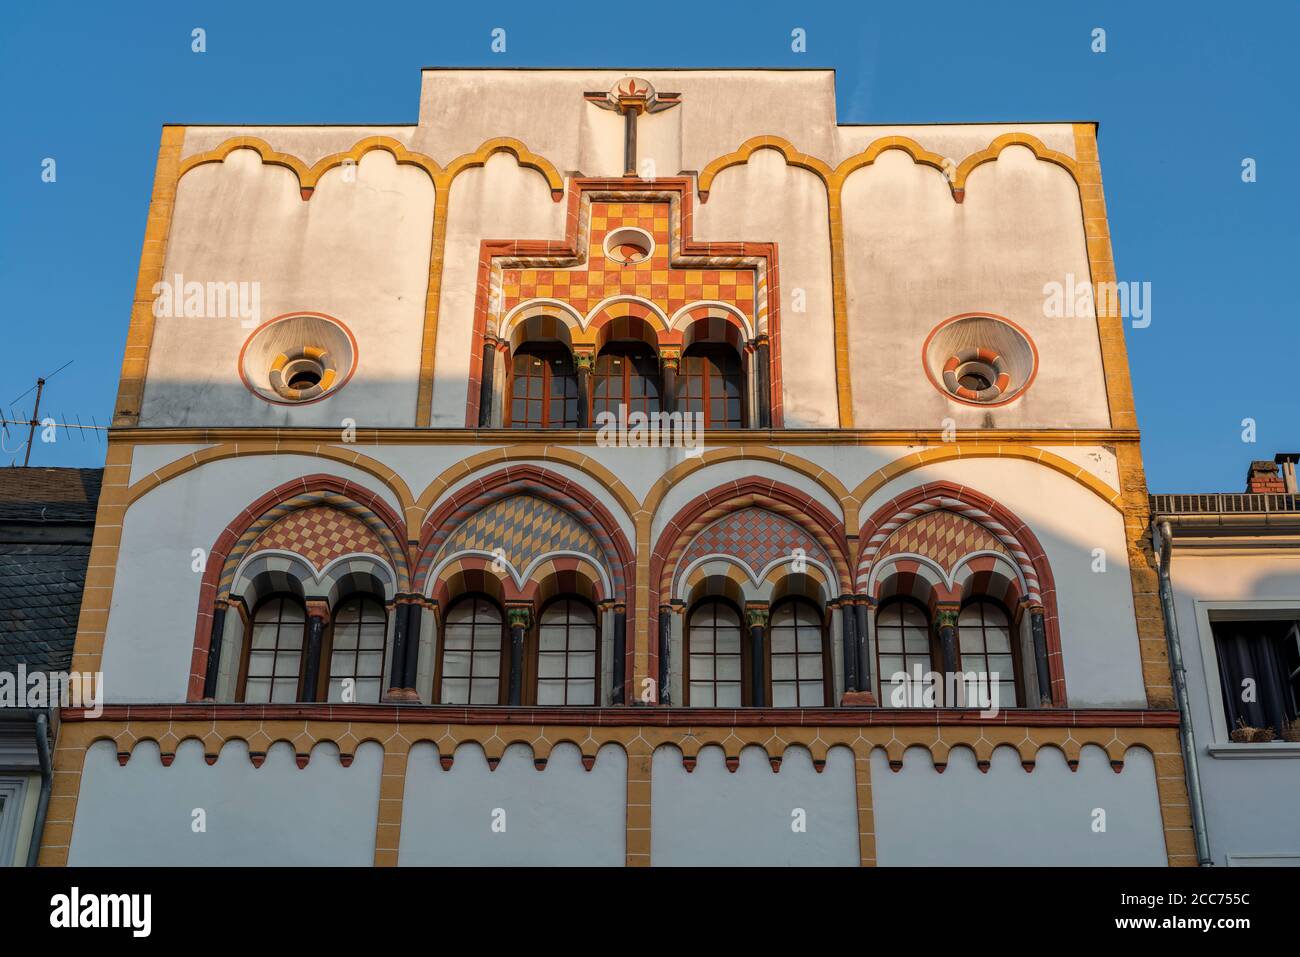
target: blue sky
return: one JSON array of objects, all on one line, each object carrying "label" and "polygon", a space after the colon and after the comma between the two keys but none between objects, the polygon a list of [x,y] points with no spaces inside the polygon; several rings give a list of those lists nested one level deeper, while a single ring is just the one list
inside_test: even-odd
[{"label": "blue sky", "polygon": [[[5,310],[0,348],[0,410],[32,385],[36,376],[73,362],[48,385],[44,409],[57,417],[106,420],[111,416],[161,123],[414,123],[421,66],[812,66],[836,68],[840,123],[1096,120],[1119,279],[1152,283],[1152,325],[1127,332],[1149,483],[1153,491],[1241,491],[1248,461],[1300,449],[1296,362],[1300,339],[1293,293],[1298,234],[1294,165],[1300,152],[1296,107],[1300,7],[1288,1],[1241,4],[1058,2],[653,5],[556,6],[527,3],[459,5],[424,2],[282,4],[213,2],[8,4],[0,15],[0,123],[0,282]],[[102,463],[104,446],[61,435],[55,445],[37,444],[32,464],[91,465]],[[807,30],[807,53],[791,52],[790,34],[796,26]],[[490,31],[507,29],[507,53],[490,52]],[[194,27],[207,30],[207,53],[189,50]],[[43,158],[57,160],[57,183],[41,182]],[[1256,159],[1258,182],[1242,183],[1241,162]],[[1091,52],[1091,31],[1106,29],[1107,52]],[[1256,443],[1242,442],[1245,418],[1256,421]],[[30,412],[30,394],[14,406]]]}]

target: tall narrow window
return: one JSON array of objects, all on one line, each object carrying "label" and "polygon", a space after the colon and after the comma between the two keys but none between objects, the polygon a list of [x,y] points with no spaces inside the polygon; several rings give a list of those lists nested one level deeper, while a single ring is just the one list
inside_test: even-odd
[{"label": "tall narrow window", "polygon": [[776,707],[820,707],[826,705],[824,633],[822,619],[816,606],[806,599],[793,599],[779,604],[771,613],[769,638],[771,703]]},{"label": "tall narrow window", "polygon": [[479,596],[472,596],[458,601],[449,609],[443,629],[438,680],[438,702],[444,704],[502,704],[502,670],[505,635],[501,610],[492,600]]},{"label": "tall narrow window", "polygon": [[616,342],[603,347],[594,366],[591,383],[593,418],[603,412],[610,412],[617,416],[621,405],[626,405],[629,413],[638,411],[648,413],[661,411],[661,383],[656,355],[647,344],[639,342]]},{"label": "tall narrow window", "polygon": [[906,707],[920,707],[943,703],[940,689],[934,702],[925,700],[926,678],[934,669],[933,662],[930,620],[924,608],[908,599],[894,598],[883,602],[876,617],[877,671],[880,683],[882,704]]},{"label": "tall narrow window", "polygon": [[990,601],[975,599],[961,607],[958,620],[958,633],[961,662],[960,669],[966,676],[964,705],[968,707],[1014,707],[1018,706],[1017,677],[1014,647],[1008,615],[1000,605]]},{"label": "tall narrow window", "polygon": [[688,682],[686,703],[693,707],[740,707],[744,703],[743,682],[743,647],[740,614],[731,604],[717,599],[708,599],[698,604],[691,614],[687,625],[686,650]]},{"label": "tall narrow window", "polygon": [[349,599],[338,607],[332,622],[328,698],[329,702],[380,703],[385,661],[387,618],[383,604],[369,596],[359,595]]},{"label": "tall narrow window", "polygon": [[509,412],[511,428],[576,428],[578,424],[578,384],[572,357],[566,348],[557,345],[527,344],[516,351],[512,359],[511,395]]},{"label": "tall narrow window", "polygon": [[537,705],[593,705],[597,704],[598,668],[598,631],[595,610],[585,602],[574,599],[565,598],[550,602],[540,616],[537,638],[536,699]]},{"label": "tall narrow window", "polygon": [[299,700],[306,620],[305,608],[297,599],[289,596],[274,596],[258,605],[251,621],[249,638],[245,645],[241,679],[242,691],[241,700],[250,703],[291,703]]},{"label": "tall narrow window", "polygon": [[744,428],[744,376],[739,358],[734,349],[724,344],[696,343],[687,348],[681,359],[677,385],[677,410],[688,413],[702,413],[707,428]]}]

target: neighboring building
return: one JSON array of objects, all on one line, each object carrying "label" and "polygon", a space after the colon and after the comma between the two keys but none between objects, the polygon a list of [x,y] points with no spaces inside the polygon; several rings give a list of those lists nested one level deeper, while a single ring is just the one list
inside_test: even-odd
[{"label": "neighboring building", "polygon": [[1169,552],[1168,571],[1188,690],[1210,855],[1215,865],[1300,865],[1300,710],[1300,501],[1296,481],[1297,454],[1280,454],[1275,461],[1251,462],[1245,493],[1152,495],[1151,510],[1162,553]]},{"label": "neighboring building", "polygon": [[101,469],[37,468],[0,467],[0,867],[28,864],[32,835],[47,803],[52,770],[50,761],[59,700],[50,701],[49,688],[63,689],[63,682],[52,683],[48,678],[67,674],[72,655],[102,475]]},{"label": "neighboring building", "polygon": [[[1122,321],[1112,300],[1095,310],[1089,284],[1115,281],[1093,122],[840,127],[831,71],[427,70],[412,126],[164,127],[73,667],[105,675],[104,714],[63,713],[43,864],[456,863],[1195,864]],[[663,443],[648,441],[645,414],[691,413]],[[1001,708],[981,715],[979,689],[993,686]],[[932,674],[966,676],[931,695]]]}]

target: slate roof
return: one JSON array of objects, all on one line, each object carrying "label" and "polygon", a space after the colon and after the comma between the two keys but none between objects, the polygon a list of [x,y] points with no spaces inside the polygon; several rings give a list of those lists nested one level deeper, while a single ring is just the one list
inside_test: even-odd
[{"label": "slate roof", "polygon": [[0,671],[14,671],[21,661],[30,670],[57,671],[66,669],[70,664],[90,548],[89,531],[93,523],[103,470],[94,469],[10,468],[0,468]]}]

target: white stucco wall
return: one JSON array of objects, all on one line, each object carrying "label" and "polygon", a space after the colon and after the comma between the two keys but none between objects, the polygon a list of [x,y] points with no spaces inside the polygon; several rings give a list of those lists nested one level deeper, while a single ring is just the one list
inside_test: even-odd
[{"label": "white stucco wall", "polygon": [[[373,858],[383,752],[375,742],[359,745],[350,768],[341,766],[336,745],[321,743],[314,748],[307,766],[299,770],[292,746],[284,741],[271,747],[261,768],[253,767],[244,742],[227,742],[214,765],[206,765],[203,743],[189,739],[178,746],[172,766],[164,767],[154,741],[139,742],[126,766],[120,766],[113,742],[99,741],[87,751],[68,862],[74,866],[371,866]],[[205,831],[194,831],[195,809],[203,809]]]},{"label": "white stucco wall", "polygon": [[480,745],[464,744],[456,749],[451,770],[442,771],[434,745],[414,745],[408,760],[399,861],[402,866],[623,866],[625,859],[625,837],[627,757],[621,748],[609,744],[600,749],[590,772],[583,769],[580,750],[573,743],[556,744],[543,771],[536,770],[532,750],[522,743],[508,746],[495,770],[489,768]]},{"label": "white stucco wall", "polygon": [[661,866],[855,866],[859,863],[854,758],[848,747],[831,748],[822,773],[816,772],[809,751],[793,746],[785,751],[779,772],[773,772],[765,751],[756,747],[743,748],[736,772],[727,771],[723,749],[713,745],[700,750],[694,771],[686,772],[679,749],[667,745],[654,751],[652,770],[652,863]]},{"label": "white stucco wall", "polygon": [[[1126,753],[1123,771],[1115,775],[1103,750],[1092,745],[1083,749],[1077,771],[1071,772],[1061,751],[1050,747],[1039,750],[1033,772],[1026,773],[1014,748],[996,748],[987,774],[979,772],[974,752],[967,748],[953,748],[943,774],[936,771],[928,752],[919,748],[907,749],[901,771],[892,772],[883,749],[874,750],[871,763],[873,805],[879,866],[1163,866],[1167,864],[1153,758],[1149,752],[1135,747]],[[1105,831],[1095,830],[1099,811],[1104,812]]]}]

